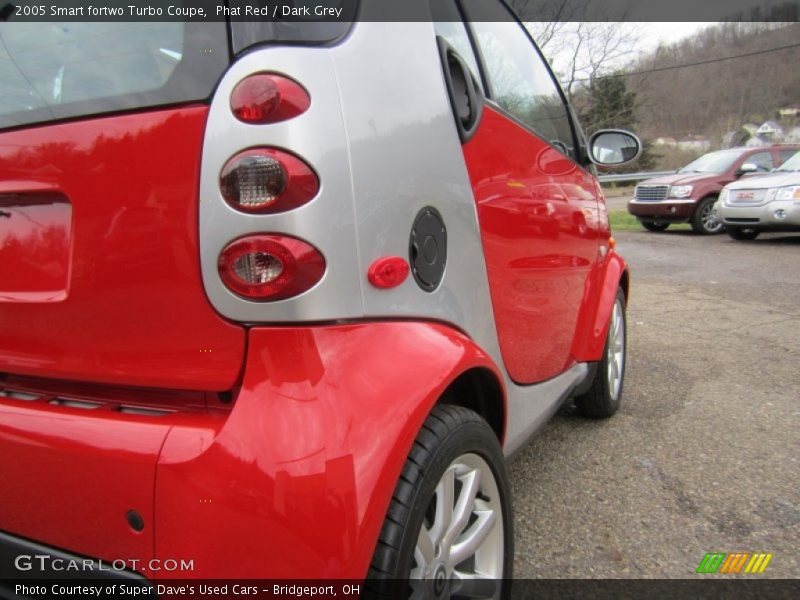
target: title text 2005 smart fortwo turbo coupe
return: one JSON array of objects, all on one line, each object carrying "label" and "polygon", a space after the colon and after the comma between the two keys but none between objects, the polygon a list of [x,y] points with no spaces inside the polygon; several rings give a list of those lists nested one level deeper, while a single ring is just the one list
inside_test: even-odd
[{"label": "title text 2005 smart fortwo turbo coupe", "polygon": [[[127,561],[146,577],[422,579],[439,581],[438,595],[465,577],[508,578],[512,567],[512,515],[504,457],[513,454],[570,397],[587,417],[610,417],[620,403],[625,363],[626,265],[613,249],[605,205],[591,162],[615,164],[636,158],[640,143],[624,131],[599,131],[587,143],[549,69],[524,29],[499,1],[435,1],[431,20],[404,24],[372,21],[307,28],[256,23],[3,24],[0,136],[0,538],[5,549]],[[192,573],[157,573],[153,560],[192,559]]]}]

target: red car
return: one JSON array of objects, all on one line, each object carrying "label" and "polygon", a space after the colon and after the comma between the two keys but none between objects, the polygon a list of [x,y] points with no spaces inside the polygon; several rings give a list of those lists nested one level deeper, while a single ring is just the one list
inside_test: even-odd
[{"label": "red car", "polygon": [[660,232],[666,230],[671,223],[689,222],[697,234],[716,234],[724,231],[724,224],[715,215],[713,207],[723,187],[745,175],[759,173],[766,173],[779,166],[796,152],[800,146],[776,144],[768,147],[734,148],[711,152],[701,156],[673,174],[647,180],[636,186],[634,197],[628,202],[628,212],[636,217],[643,227],[649,231]]},{"label": "red car", "polygon": [[625,370],[625,309],[629,285],[627,266],[616,252],[593,163],[621,164],[638,156],[639,140],[623,131],[602,131],[586,141],[552,73],[527,33],[501,2],[437,2],[430,22],[368,22],[300,27],[251,22],[13,24],[1,26],[7,53],[0,56],[0,210],[0,536],[3,578],[59,576],[69,559],[91,574],[150,579],[187,578],[369,579],[373,591],[406,577],[423,579],[436,597],[459,593],[471,578],[498,585],[513,572],[513,521],[505,458],[518,451],[569,398],[590,418],[610,417],[619,407]]}]

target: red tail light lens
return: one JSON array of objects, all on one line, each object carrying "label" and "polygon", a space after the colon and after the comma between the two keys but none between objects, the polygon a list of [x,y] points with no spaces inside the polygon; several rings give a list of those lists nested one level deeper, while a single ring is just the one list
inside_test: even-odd
[{"label": "red tail light lens", "polygon": [[248,236],[231,242],[220,254],[218,268],[222,281],[232,292],[246,299],[258,301],[272,301],[286,299],[300,294],[310,289],[319,282],[324,274],[326,265],[324,258],[317,249],[305,242],[288,236],[261,234]]},{"label": "red tail light lens", "polygon": [[237,84],[232,92],[230,103],[233,114],[241,121],[253,124],[263,124],[274,123],[290,119],[305,112],[310,107],[310,97],[303,87],[296,82],[286,77],[274,74],[260,73],[248,77]]},{"label": "red tail light lens", "polygon": [[220,176],[220,186],[223,197],[233,208],[246,212],[257,213],[273,213],[293,209],[311,200],[319,192],[319,180],[309,166],[298,158],[286,152],[269,148],[259,148],[245,151],[231,158],[224,167]]}]

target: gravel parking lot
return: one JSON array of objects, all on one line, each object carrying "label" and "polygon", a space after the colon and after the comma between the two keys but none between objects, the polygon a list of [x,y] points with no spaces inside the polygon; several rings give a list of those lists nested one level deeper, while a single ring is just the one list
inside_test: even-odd
[{"label": "gravel parking lot", "polygon": [[775,554],[763,577],[797,577],[800,571],[800,481],[798,463],[800,408],[800,235],[765,234],[752,243],[734,242],[726,236],[702,237],[686,232],[651,233],[630,231],[617,233],[618,249],[632,266],[632,293],[629,306],[629,361],[622,409],[611,421],[593,422],[580,418],[570,406],[564,409],[510,467],[515,502],[516,578],[626,577],[691,578],[706,552],[770,552]]}]

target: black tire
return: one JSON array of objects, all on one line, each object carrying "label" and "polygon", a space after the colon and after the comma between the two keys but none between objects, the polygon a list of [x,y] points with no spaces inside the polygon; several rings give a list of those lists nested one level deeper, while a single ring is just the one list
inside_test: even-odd
[{"label": "black tire", "polygon": [[[409,583],[409,577],[417,564],[415,553],[423,524],[429,529],[428,522],[434,518],[437,487],[455,461],[471,455],[478,455],[493,475],[498,497],[494,505],[502,508],[502,524],[496,519],[488,535],[498,542],[497,527],[502,525],[502,579],[507,582],[512,575],[513,561],[513,519],[506,465],[497,437],[485,420],[469,409],[452,405],[437,405],[430,414],[419,432],[407,459],[394,493],[374,551],[365,588],[365,598],[422,598],[449,597],[449,593],[457,593],[458,584],[453,584],[442,574],[443,580],[430,579]],[[487,595],[497,598],[507,598],[509,591],[502,580],[492,580],[483,584],[491,586],[494,592]],[[484,475],[476,500],[491,502],[483,487]],[[469,523],[461,532],[469,531],[475,523],[472,519],[475,514],[471,513]],[[458,496],[465,489],[462,483],[453,483],[453,489],[460,485]],[[452,585],[443,595],[441,587],[434,589],[438,585]],[[495,553],[500,551],[500,543],[494,546]],[[436,573],[447,571],[440,566]],[[437,544],[437,557],[441,550]],[[460,539],[456,534],[451,540]]]},{"label": "black tire", "polygon": [[640,219],[640,224],[647,230],[653,232],[663,232],[669,227],[670,223],[641,220]]},{"label": "black tire", "polygon": [[582,395],[575,398],[575,404],[580,414],[585,417],[597,419],[608,418],[615,414],[619,408],[624,384],[625,369],[627,362],[627,335],[625,309],[625,297],[622,288],[617,291],[615,305],[620,307],[621,326],[623,334],[621,346],[623,358],[621,368],[619,386],[614,391],[609,381],[610,357],[609,347],[612,342],[612,329],[614,325],[613,312],[606,339],[602,358],[597,365],[590,388]]},{"label": "black tire", "polygon": [[711,212],[718,197],[710,196],[702,199],[698,202],[690,221],[691,226],[694,232],[703,235],[714,235],[722,233],[725,228],[723,223],[718,219],[711,220]]},{"label": "black tire", "polygon": [[760,231],[754,229],[748,228],[734,227],[728,226],[727,231],[728,235],[733,239],[739,241],[748,241],[756,239],[759,235]]}]

